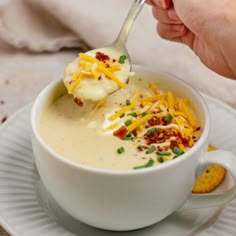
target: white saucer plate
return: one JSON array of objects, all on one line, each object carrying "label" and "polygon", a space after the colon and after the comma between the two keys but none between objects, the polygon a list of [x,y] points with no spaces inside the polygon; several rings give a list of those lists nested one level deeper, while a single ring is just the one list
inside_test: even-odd
[{"label": "white saucer plate", "polygon": [[[74,235],[83,236],[108,236],[112,235],[121,236],[185,236],[189,235],[208,236],[231,236],[236,235],[236,199],[225,207],[191,210],[175,213],[164,220],[152,226],[139,230],[127,232],[114,232],[97,229],[84,224],[74,219],[61,209],[53,199],[44,187],[41,181],[36,168],[32,151],[30,138],[31,134],[29,117],[30,117],[31,106],[27,106],[19,111],[0,128],[0,224],[13,236],[40,236],[44,235],[51,236],[70,236]],[[211,97],[204,95],[210,109],[212,120],[210,143],[221,149],[229,150],[236,154],[236,111],[223,103]],[[218,191],[223,191],[232,185],[232,181],[228,175]]]}]

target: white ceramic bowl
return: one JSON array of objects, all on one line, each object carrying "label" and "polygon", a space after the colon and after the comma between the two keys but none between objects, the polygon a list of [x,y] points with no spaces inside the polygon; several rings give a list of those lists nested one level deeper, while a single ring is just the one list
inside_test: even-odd
[{"label": "white ceramic bowl", "polygon": [[226,167],[236,181],[236,160],[232,153],[222,150],[206,153],[206,149],[208,144],[208,136],[210,128],[210,118],[207,106],[200,94],[190,86],[181,80],[173,76],[156,72],[140,66],[136,66],[132,69],[136,72],[136,77],[148,78],[157,81],[159,87],[165,90],[173,91],[176,95],[189,99],[193,105],[193,108],[198,115],[202,129],[202,133],[200,138],[193,148],[178,158],[167,163],[149,168],[137,170],[128,170],[122,171],[97,169],[72,162],[60,155],[50,148],[46,144],[39,134],[38,127],[43,108],[62,94],[65,90],[64,86],[61,81],[54,82],[44,89],[40,94],[34,103],[31,115],[31,123],[33,132],[32,139],[32,143],[37,167],[42,180],[46,187],[61,207],[74,217],[79,220],[95,227],[111,230],[132,230],[148,226],[161,220],[177,210],[186,208],[199,207],[208,207],[223,204],[234,198],[236,192],[235,187],[228,192],[216,195],[210,195],[198,196],[191,195],[191,191],[197,176],[206,165],[212,163],[217,163]]}]

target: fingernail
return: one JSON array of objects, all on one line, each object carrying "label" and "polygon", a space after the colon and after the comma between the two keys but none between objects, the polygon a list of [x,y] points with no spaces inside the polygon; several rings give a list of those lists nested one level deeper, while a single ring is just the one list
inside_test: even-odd
[{"label": "fingernail", "polygon": [[168,16],[171,20],[180,21],[180,19],[176,12],[174,8],[170,8],[168,11]]}]

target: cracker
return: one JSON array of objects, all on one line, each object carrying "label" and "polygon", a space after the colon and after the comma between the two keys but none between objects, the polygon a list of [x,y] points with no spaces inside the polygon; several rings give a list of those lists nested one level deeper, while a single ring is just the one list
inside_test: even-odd
[{"label": "cracker", "polygon": [[[201,193],[209,193],[216,189],[223,181],[225,177],[226,172],[225,168],[219,165],[213,164],[211,165],[209,165],[203,173],[198,177],[196,182],[193,188],[192,193],[198,194]],[[208,147],[208,151],[211,151],[216,149],[214,146],[210,145]]]}]

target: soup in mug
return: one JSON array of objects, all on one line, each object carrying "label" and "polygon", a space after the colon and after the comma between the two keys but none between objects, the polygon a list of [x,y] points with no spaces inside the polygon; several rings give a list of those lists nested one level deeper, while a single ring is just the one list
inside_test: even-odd
[{"label": "soup in mug", "polygon": [[135,170],[163,164],[176,158],[181,158],[180,156],[191,148],[198,140],[200,133],[200,129],[198,121],[194,113],[191,108],[191,101],[176,96],[170,91],[162,91],[155,82],[147,80],[146,78],[131,78],[125,89],[121,89],[106,98],[96,103],[87,101],[83,106],[79,106],[73,100],[72,95],[65,94],[45,108],[40,121],[39,128],[40,133],[45,142],[49,147],[62,156],[70,161],[97,168],[119,170]]}]

